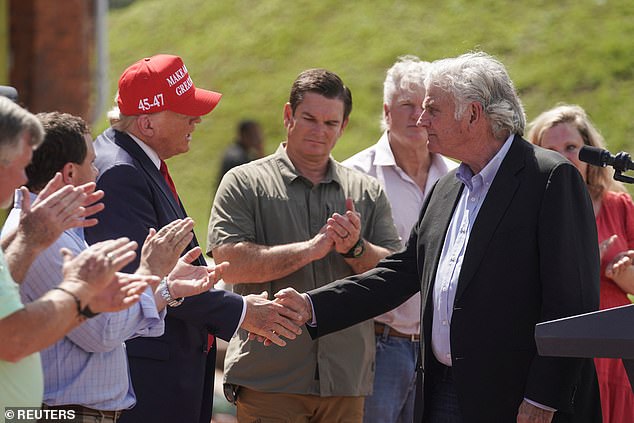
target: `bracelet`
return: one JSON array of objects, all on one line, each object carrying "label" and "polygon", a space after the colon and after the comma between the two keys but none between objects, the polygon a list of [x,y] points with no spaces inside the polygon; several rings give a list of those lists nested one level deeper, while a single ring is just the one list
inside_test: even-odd
[{"label": "bracelet", "polygon": [[91,318],[101,313],[98,312],[96,313],[92,311],[88,305],[82,308],[80,299],[73,293],[64,288],[58,286],[51,289],[54,290],[59,290],[66,293],[72,297],[75,301],[77,309],[77,315],[82,316],[86,318]]},{"label": "bracelet", "polygon": [[75,300],[77,309],[77,314],[80,315],[81,313],[81,303],[79,298],[73,293],[69,291],[64,288],[58,286],[51,289],[54,290],[59,290],[66,293],[72,297]]}]

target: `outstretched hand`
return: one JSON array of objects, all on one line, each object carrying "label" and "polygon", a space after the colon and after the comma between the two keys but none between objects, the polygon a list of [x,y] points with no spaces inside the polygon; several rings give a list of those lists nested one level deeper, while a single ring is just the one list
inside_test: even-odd
[{"label": "outstretched hand", "polygon": [[531,404],[524,399],[518,410],[517,420],[516,418],[517,423],[551,423],[554,416],[554,412],[543,409]]},{"label": "outstretched hand", "polygon": [[200,256],[202,252],[201,248],[197,246],[187,252],[184,256],[180,258],[172,271],[168,276],[168,284],[170,292],[174,298],[178,298],[191,296],[199,294],[212,288],[215,283],[222,278],[222,274],[229,266],[229,262],[224,262],[210,266],[196,266],[191,264]]},{"label": "outstretched hand", "polygon": [[300,317],[301,324],[304,324],[312,319],[312,306],[308,298],[308,294],[304,293],[298,293],[295,289],[288,287],[279,291],[274,295],[276,299],[275,301],[297,313]]},{"label": "outstretched hand", "polygon": [[249,338],[260,336],[279,346],[285,346],[286,342],[280,337],[284,337],[291,340],[302,333],[300,326],[303,322],[300,314],[278,303],[268,300],[268,293],[263,291],[260,295],[252,294],[245,297],[247,302],[247,310],[241,328],[250,332]]}]

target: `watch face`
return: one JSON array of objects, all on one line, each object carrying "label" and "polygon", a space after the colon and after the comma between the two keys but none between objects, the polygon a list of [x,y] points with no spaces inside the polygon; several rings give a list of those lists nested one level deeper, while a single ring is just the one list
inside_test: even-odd
[{"label": "watch face", "polygon": [[343,254],[344,257],[349,258],[357,258],[361,256],[364,252],[365,250],[365,242],[362,237],[359,240],[347,253]]}]

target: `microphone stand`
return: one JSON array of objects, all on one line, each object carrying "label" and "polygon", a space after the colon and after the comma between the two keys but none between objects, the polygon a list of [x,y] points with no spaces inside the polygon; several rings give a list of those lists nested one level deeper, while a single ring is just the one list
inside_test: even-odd
[{"label": "microphone stand", "polygon": [[634,177],[623,175],[623,172],[628,169],[628,164],[632,163],[630,158],[630,154],[625,152],[620,152],[615,156],[613,165],[615,172],[613,177],[615,180],[630,184],[634,184]]}]

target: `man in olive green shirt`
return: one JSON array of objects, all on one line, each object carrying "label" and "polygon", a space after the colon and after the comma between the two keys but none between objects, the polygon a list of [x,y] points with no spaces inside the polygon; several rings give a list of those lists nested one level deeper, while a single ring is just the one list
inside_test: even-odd
[{"label": "man in olive green shirt", "polygon": [[[221,182],[214,201],[209,225],[208,252],[215,260],[232,262],[230,269],[224,273],[224,281],[234,285],[234,291],[243,295],[265,291],[271,294],[290,286],[301,292],[374,267],[380,259],[400,248],[400,241],[392,220],[389,202],[383,190],[376,181],[356,171],[344,167],[330,157],[330,153],[347,124],[352,105],[351,93],[337,75],[322,69],[311,69],[300,74],[294,83],[283,114],[288,139],[273,155],[230,170]],[[241,330],[230,342],[225,361],[225,382],[240,387],[237,402],[238,421],[293,421],[304,418],[317,422],[362,421],[363,397],[372,391],[374,352],[374,328],[371,320],[315,341],[303,334],[283,348],[248,341],[248,334]]]}]

